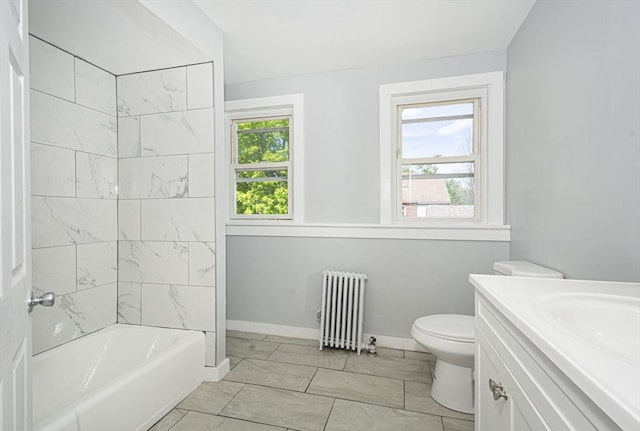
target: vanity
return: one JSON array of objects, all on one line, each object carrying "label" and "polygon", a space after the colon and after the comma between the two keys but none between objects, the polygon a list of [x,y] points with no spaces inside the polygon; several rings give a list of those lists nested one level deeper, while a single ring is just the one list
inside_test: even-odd
[{"label": "vanity", "polygon": [[471,274],[469,279],[476,289],[475,312],[476,337],[475,378],[476,431],[574,430],[579,431],[640,430],[640,283],[628,283],[507,277]]}]

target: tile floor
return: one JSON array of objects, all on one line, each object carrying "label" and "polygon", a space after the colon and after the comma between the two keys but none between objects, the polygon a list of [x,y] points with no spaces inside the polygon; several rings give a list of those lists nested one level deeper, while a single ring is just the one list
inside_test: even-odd
[{"label": "tile floor", "polygon": [[396,431],[473,431],[474,416],[451,411],[437,404],[429,395],[435,358],[427,353],[378,348],[379,357],[371,357],[334,349],[319,350],[317,341],[233,331],[227,331],[227,354],[231,362],[231,370],[221,383],[203,383],[174,409],[152,427],[150,431],[199,431],[203,430],[244,431],[296,430],[303,431]]}]

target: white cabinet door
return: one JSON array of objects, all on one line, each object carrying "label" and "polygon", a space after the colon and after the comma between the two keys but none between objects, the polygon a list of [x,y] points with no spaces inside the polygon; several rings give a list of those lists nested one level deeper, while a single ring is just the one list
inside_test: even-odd
[{"label": "white cabinet door", "polygon": [[[546,423],[513,376],[506,365],[481,331],[477,329],[476,334],[477,343],[476,352],[476,368],[477,372],[476,387],[476,431],[550,431],[550,427]],[[490,386],[490,381],[500,386],[504,396],[497,399],[494,398],[494,392]]]},{"label": "white cabinet door", "polygon": [[28,67],[28,37],[26,0],[0,0],[0,230],[1,247],[0,252],[0,401],[2,408],[0,415],[0,429],[8,431],[22,431],[31,429],[32,416],[31,412],[30,371],[31,351],[30,324],[26,302],[31,283],[30,252],[29,162]]},{"label": "white cabinet door", "polygon": [[475,421],[476,431],[504,431],[508,430],[508,419],[510,414],[508,401],[502,399],[497,401],[493,399],[493,395],[489,385],[489,379],[499,379],[499,373],[497,368],[491,360],[484,343],[478,343],[476,350],[476,379],[475,383],[476,393],[476,414]]}]

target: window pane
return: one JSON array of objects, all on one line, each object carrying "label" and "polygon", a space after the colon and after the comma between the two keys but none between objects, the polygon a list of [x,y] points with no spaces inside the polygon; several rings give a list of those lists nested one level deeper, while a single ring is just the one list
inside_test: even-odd
[{"label": "window pane", "polygon": [[237,122],[237,155],[238,163],[277,162],[289,160],[289,119],[278,119],[274,120],[269,120],[245,122]]},{"label": "window pane", "polygon": [[236,214],[244,215],[257,214],[288,214],[288,173],[286,169],[279,169],[275,170],[249,171],[236,171]]},{"label": "window pane", "polygon": [[402,166],[402,218],[474,218],[475,212],[475,180],[473,163],[455,163],[453,164],[406,165]]},{"label": "window pane", "polygon": [[419,107],[404,108],[402,112],[402,120],[423,119],[431,119],[451,116],[468,115],[473,115],[473,102],[466,102],[464,103],[434,105]]},{"label": "window pane", "polygon": [[434,105],[411,108],[403,108],[402,113],[402,131],[401,145],[403,158],[413,158],[447,156],[461,156],[473,154],[473,121],[473,102],[466,102],[458,104]]},{"label": "window pane", "polygon": [[414,158],[448,156],[461,156],[473,154],[473,118],[462,119],[427,122],[410,123],[402,125],[402,158]]}]

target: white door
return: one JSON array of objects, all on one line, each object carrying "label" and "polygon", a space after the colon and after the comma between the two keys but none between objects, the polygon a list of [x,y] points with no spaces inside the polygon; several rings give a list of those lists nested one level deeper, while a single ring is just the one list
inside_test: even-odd
[{"label": "white door", "polygon": [[1,247],[0,252],[0,402],[2,409],[0,416],[0,429],[4,431],[21,431],[31,429],[32,418],[30,369],[31,355],[31,331],[26,302],[31,287],[30,246],[30,197],[28,87],[28,33],[26,0],[0,0],[0,226]]}]

